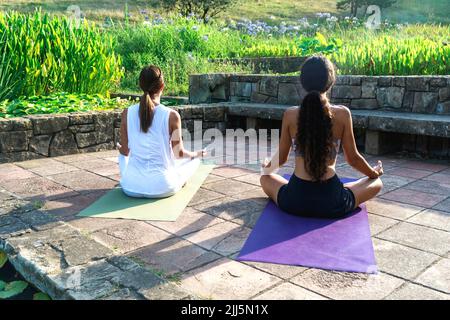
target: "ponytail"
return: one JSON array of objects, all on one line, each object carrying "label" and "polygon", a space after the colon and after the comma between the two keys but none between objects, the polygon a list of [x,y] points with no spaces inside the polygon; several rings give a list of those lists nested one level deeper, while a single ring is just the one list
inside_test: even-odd
[{"label": "ponytail", "polygon": [[152,99],[156,94],[160,94],[164,86],[164,78],[162,72],[160,68],[156,66],[151,65],[143,68],[140,74],[139,79],[139,85],[144,93],[140,100],[139,111],[140,125],[142,132],[147,133],[152,123],[154,116],[154,110],[156,107]]},{"label": "ponytail", "polygon": [[139,109],[139,114],[141,130],[145,133],[147,133],[152,123],[154,115],[154,112],[155,106],[152,100],[149,92],[145,92],[143,96],[141,97]]},{"label": "ponytail", "polygon": [[305,168],[307,173],[312,177],[314,181],[321,181],[327,170],[327,164],[332,146],[332,119],[328,101],[325,95],[317,91],[311,91],[303,99],[298,116],[298,127],[296,139],[296,147],[299,153],[303,154],[305,161]]}]

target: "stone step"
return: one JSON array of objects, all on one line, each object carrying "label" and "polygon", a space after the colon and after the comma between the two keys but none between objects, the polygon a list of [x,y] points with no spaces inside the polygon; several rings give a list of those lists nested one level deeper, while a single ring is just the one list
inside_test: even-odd
[{"label": "stone step", "polygon": [[2,196],[0,222],[0,249],[6,252],[9,260],[16,270],[28,281],[55,300],[129,299],[137,300],[182,299],[190,299],[194,298],[174,283],[165,280],[125,256],[115,256],[112,251],[65,223],[57,221],[53,216],[35,209],[32,205],[27,205],[24,200],[13,197],[0,190]]}]

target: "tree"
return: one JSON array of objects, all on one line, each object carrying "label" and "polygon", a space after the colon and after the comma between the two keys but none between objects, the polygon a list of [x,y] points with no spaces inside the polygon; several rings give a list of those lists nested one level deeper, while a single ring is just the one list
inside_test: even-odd
[{"label": "tree", "polygon": [[339,0],[337,3],[337,9],[340,10],[346,10],[350,9],[351,16],[356,17],[358,8],[368,5],[377,5],[381,8],[386,8],[391,6],[397,2],[397,0]]},{"label": "tree", "polygon": [[181,15],[187,17],[192,16],[196,16],[202,19],[206,23],[211,18],[215,17],[220,13],[225,11],[237,2],[237,0],[163,0],[162,2],[163,6],[169,9],[174,9],[178,11]]}]

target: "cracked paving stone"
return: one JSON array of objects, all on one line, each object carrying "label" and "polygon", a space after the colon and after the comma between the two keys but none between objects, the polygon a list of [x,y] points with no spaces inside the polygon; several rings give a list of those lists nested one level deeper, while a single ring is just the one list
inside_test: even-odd
[{"label": "cracked paving stone", "polygon": [[401,188],[381,195],[381,198],[414,205],[420,206],[426,208],[430,208],[447,198],[447,195],[442,195],[426,193],[418,191]]},{"label": "cracked paving stone", "polygon": [[52,175],[59,174],[76,171],[80,170],[76,167],[71,165],[56,161],[51,162],[43,164],[42,166],[35,167],[28,169],[32,172],[41,176],[48,176]]},{"label": "cracked paving stone", "polygon": [[154,244],[172,237],[172,235],[148,224],[142,221],[129,221],[106,228],[92,233],[92,237],[101,243],[117,252],[124,253],[130,252],[139,248]]},{"label": "cracked paving stone", "polygon": [[20,234],[28,232],[30,226],[24,223],[19,219],[16,217],[9,215],[0,215],[0,239],[5,239],[11,237],[11,236]]},{"label": "cracked paving stone", "polygon": [[386,171],[386,174],[402,177],[406,178],[419,179],[423,178],[432,174],[432,172],[423,170],[418,170],[410,168],[399,167],[395,167]]},{"label": "cracked paving stone", "polygon": [[0,202],[0,216],[12,214],[16,214],[25,212],[35,210],[35,207],[32,202],[20,199],[14,198],[9,198],[11,199],[6,199]]},{"label": "cracked paving stone", "polygon": [[195,205],[209,201],[223,197],[225,195],[209,190],[206,189],[202,186],[196,193],[189,203],[188,206],[195,206]]},{"label": "cracked paving stone", "polygon": [[165,281],[151,271],[147,270],[127,257],[119,256],[108,258],[108,262],[120,269],[122,272],[118,276],[113,278],[113,282],[123,287],[127,287],[137,291],[141,295],[145,298],[151,300],[171,300],[194,299],[196,295],[191,295],[177,285],[176,284]]},{"label": "cracked paving stone", "polygon": [[238,194],[233,195],[232,197],[236,199],[246,199],[254,201],[265,207],[269,201],[268,197],[261,188],[257,188],[249,191]]},{"label": "cracked paving stone", "polygon": [[416,180],[413,178],[404,177],[392,175],[385,175],[382,177],[383,187],[379,195],[382,195],[389,192],[394,190],[405,186],[414,181]]},{"label": "cracked paving stone", "polygon": [[398,243],[439,255],[443,255],[447,253],[449,249],[450,237],[450,233],[442,231],[405,222],[402,222],[379,234],[377,237],[386,240]]},{"label": "cracked paving stone", "polygon": [[238,252],[240,250],[247,239],[251,231],[250,229],[230,222],[223,222],[190,234],[183,236],[183,238],[200,246],[207,250],[211,250],[225,256]]},{"label": "cracked paving stone", "polygon": [[376,198],[366,202],[366,206],[369,213],[371,213],[395,219],[404,220],[416,214],[424,209],[424,208],[416,206],[406,204],[393,201]]},{"label": "cracked paving stone", "polygon": [[256,211],[261,212],[264,207],[260,204],[251,200],[240,200],[228,197],[223,198],[204,203],[194,206],[195,209],[199,210],[226,220],[231,220],[241,216],[249,214]]},{"label": "cracked paving stone", "polygon": [[419,170],[425,170],[433,172],[438,172],[447,168],[448,168],[448,165],[433,163],[423,161],[419,161],[409,160],[410,161],[406,161],[400,165],[402,167],[414,169]]},{"label": "cracked paving stone", "polygon": [[132,221],[130,220],[99,218],[79,217],[75,217],[67,222],[67,224],[81,231],[89,234],[99,230],[111,227],[120,224],[124,223],[124,221]]},{"label": "cracked paving stone", "polygon": [[369,213],[368,217],[371,233],[372,236],[376,235],[386,230],[399,222],[400,221],[396,220],[385,217],[372,214]]},{"label": "cracked paving stone", "polygon": [[227,300],[232,299],[247,299],[272,286],[279,282],[281,279],[246,265],[226,258],[222,258],[202,267],[190,271],[182,275],[181,283],[181,287],[187,291],[193,293],[203,299],[223,299]]},{"label": "cracked paving stone", "polygon": [[256,223],[261,215],[263,209],[260,210],[255,212],[253,212],[242,215],[237,218],[233,219],[232,222],[242,225],[249,228],[253,228]]},{"label": "cracked paving stone", "polygon": [[109,249],[98,243],[81,235],[77,230],[67,225],[62,225],[54,228],[30,233],[22,236],[9,239],[10,246],[23,257],[26,249],[27,255],[27,259],[31,261],[36,260],[45,261],[48,256],[59,256],[58,264],[55,269],[65,268],[69,266],[81,265],[91,261],[95,261],[108,256],[112,253]]},{"label": "cracked paving stone", "polygon": [[179,218],[175,222],[155,221],[148,221],[148,223],[159,228],[176,235],[181,236],[203,229],[218,223],[224,222],[224,220],[215,217],[200,211],[196,210],[191,207],[187,207],[183,212]]},{"label": "cracked paving stone", "polygon": [[416,282],[425,285],[434,289],[442,291],[450,295],[450,259],[444,258],[435,264],[430,267],[417,277]]},{"label": "cracked paving stone", "polygon": [[74,155],[70,155],[62,156],[54,158],[55,160],[60,161],[64,163],[77,163],[94,159],[94,156],[91,154],[72,154]]},{"label": "cracked paving stone", "polygon": [[405,285],[398,289],[387,297],[384,299],[389,300],[449,300],[450,296],[434,290],[421,286],[411,283],[406,283]]},{"label": "cracked paving stone", "polygon": [[39,231],[57,227],[62,225],[62,223],[57,221],[54,217],[39,210],[32,211],[25,212],[18,214],[14,215],[27,225],[28,225],[33,229]]},{"label": "cracked paving stone", "polygon": [[5,164],[0,164],[0,185],[3,185],[12,180],[17,183],[19,183],[18,179],[19,180],[35,178],[39,177],[37,175],[29,171],[19,167],[16,165],[8,163]]},{"label": "cracked paving stone", "polygon": [[235,178],[240,176],[247,175],[253,173],[252,171],[245,169],[238,168],[234,167],[226,166],[225,167],[217,168],[212,171],[212,174],[226,178]]},{"label": "cracked paving stone", "polygon": [[225,177],[220,176],[212,174],[209,174],[207,178],[205,179],[204,184],[208,184],[209,183],[218,181],[226,179]]},{"label": "cracked paving stone", "polygon": [[151,300],[192,300],[196,299],[196,294],[191,294],[187,292],[182,288],[178,285],[171,283],[163,283],[151,288],[139,290],[139,293],[143,295],[146,299]]},{"label": "cracked paving stone", "polygon": [[57,287],[65,289],[67,298],[78,300],[93,300],[108,296],[112,294],[117,290],[117,286],[113,283],[111,279],[121,273],[123,271],[103,260],[88,264],[66,269],[54,276],[50,275],[51,279]]},{"label": "cracked paving stone", "polygon": [[83,171],[72,172],[50,176],[48,178],[54,181],[70,188],[83,194],[89,194],[94,191],[109,190],[115,187],[117,184],[116,182],[104,177],[95,174],[90,172]]},{"label": "cracked paving stone", "polygon": [[252,190],[258,188],[257,186],[233,180],[232,180],[226,179],[228,180],[223,180],[211,183],[203,186],[203,187],[207,189],[215,192],[224,194],[229,196]]},{"label": "cracked paving stone", "polygon": [[4,188],[13,193],[23,198],[31,200],[40,200],[45,199],[49,200],[73,196],[77,194],[77,193],[60,184],[54,182],[46,178],[40,177],[25,179],[17,181],[13,180],[9,180],[3,183]]},{"label": "cracked paving stone", "polygon": [[107,160],[99,159],[97,159],[93,158],[95,159],[74,164],[78,168],[86,170],[102,176],[109,176],[114,175],[119,173],[119,169],[118,164]]},{"label": "cracked paving stone", "polygon": [[137,251],[132,253],[132,256],[137,258],[153,269],[163,271],[165,275],[172,275],[181,272],[185,272],[220,258],[218,254],[205,250],[200,247],[180,238],[172,238],[140,249]]},{"label": "cracked paving stone", "polygon": [[313,292],[307,290],[291,283],[284,283],[277,286],[252,299],[255,300],[325,300],[327,299]]},{"label": "cracked paving stone", "polygon": [[75,219],[80,219],[75,215],[77,214],[97,200],[105,193],[101,191],[96,191],[88,194],[82,195],[78,195],[61,199],[50,200],[45,202],[41,209],[41,210],[46,212],[56,217],[61,220],[65,221],[69,221]]},{"label": "cracked paving stone", "polygon": [[428,193],[440,195],[444,195],[448,196],[450,193],[450,178],[448,183],[441,183],[433,181],[419,180],[405,186],[405,189],[419,191],[423,191]]},{"label": "cracked paving stone", "polygon": [[123,288],[117,291],[116,291],[110,295],[100,298],[100,300],[113,300],[117,301],[130,300],[144,300],[143,297],[136,292],[127,288]]},{"label": "cracked paving stone", "polygon": [[439,256],[419,250],[383,240],[373,239],[375,254],[378,265],[380,270],[405,279],[412,280],[435,261],[439,259]]},{"label": "cracked paving stone", "polygon": [[114,275],[111,279],[112,282],[121,286],[131,288],[137,291],[150,289],[154,287],[163,283],[163,279],[158,276],[154,273],[146,269],[138,264],[127,257],[121,256],[115,256],[107,259],[108,262],[116,267],[121,271]]},{"label": "cracked paving stone", "polygon": [[450,212],[450,197],[445,200],[439,203],[433,207],[433,209],[438,210],[444,211],[446,212]]},{"label": "cracked paving stone", "polygon": [[450,182],[450,178],[448,174],[442,173],[436,173],[434,174],[433,174],[424,178],[424,180],[433,181],[438,183],[449,184]]},{"label": "cracked paving stone", "polygon": [[408,219],[408,222],[434,228],[439,229],[450,232],[450,212],[439,211],[435,210],[426,210]]},{"label": "cracked paving stone", "polygon": [[270,263],[256,262],[243,261],[243,263],[258,269],[262,271],[266,272],[283,279],[288,279],[293,277],[309,269],[301,266],[296,266],[277,264]]},{"label": "cracked paving stone", "polygon": [[375,275],[371,275],[359,273],[334,272],[316,269],[310,269],[291,279],[291,282],[330,298],[334,299],[353,300],[363,300],[382,299],[388,295],[401,285],[404,281],[386,274],[382,273]]},{"label": "cracked paving stone", "polygon": [[240,176],[232,179],[239,181],[255,185],[256,186],[261,186],[260,181],[261,175],[259,174],[247,174],[249,175]]}]

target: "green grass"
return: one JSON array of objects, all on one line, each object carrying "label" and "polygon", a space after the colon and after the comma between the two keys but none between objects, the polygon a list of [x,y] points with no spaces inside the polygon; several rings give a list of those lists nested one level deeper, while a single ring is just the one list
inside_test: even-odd
[{"label": "green grass", "polygon": [[108,110],[119,109],[127,107],[134,102],[124,99],[118,99],[120,98],[111,99],[98,95],[77,94],[59,93],[54,93],[54,94],[43,96],[22,97],[11,101],[5,100],[0,103],[0,118],[5,118],[18,117],[35,114],[45,114],[64,113],[79,112],[97,110]]},{"label": "green grass", "polygon": [[[12,9],[24,11],[33,11],[35,7],[41,6],[46,11],[54,13],[64,13],[69,5],[77,4],[90,20],[101,22],[107,17],[117,20],[123,19],[125,3],[128,3],[132,21],[141,18],[140,9],[147,9],[153,12],[162,12],[156,0],[99,0],[95,1],[89,0],[79,0],[75,2],[71,0],[11,0],[0,3],[0,9]],[[336,10],[336,0],[256,0],[250,1],[240,0],[238,4],[219,17],[236,19],[247,18],[253,20],[259,19],[276,23],[294,21],[305,16],[310,17],[319,12],[329,12],[335,14],[347,14]],[[387,18],[397,22],[422,22],[450,23],[450,7],[447,0],[399,0],[395,6],[383,10],[383,18]]]}]

